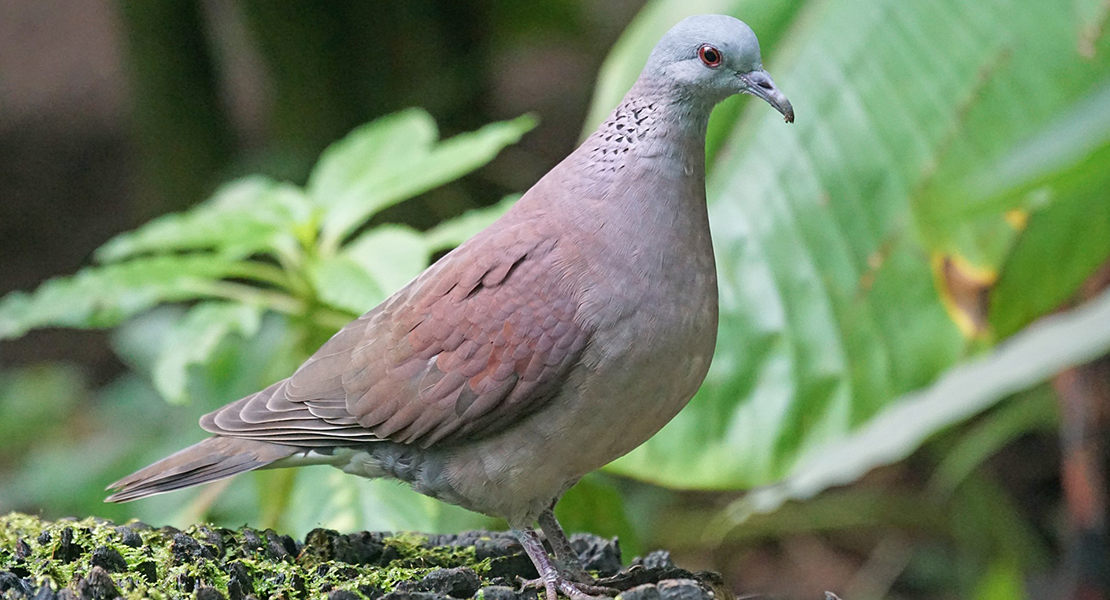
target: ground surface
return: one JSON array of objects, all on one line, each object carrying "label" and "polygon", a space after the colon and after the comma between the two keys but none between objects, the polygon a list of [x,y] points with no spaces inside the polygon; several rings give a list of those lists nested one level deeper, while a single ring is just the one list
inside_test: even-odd
[{"label": "ground surface", "polygon": [[[167,527],[156,529],[138,522],[122,525],[95,519],[49,522],[15,512],[0,518],[0,599],[71,600],[108,600],[112,598],[195,598],[199,600],[289,599],[368,600],[441,600],[479,598],[486,600],[532,600],[537,592],[520,588],[519,579],[536,577],[536,572],[516,541],[506,533],[477,531],[454,535],[432,535],[357,532],[349,535],[317,528],[301,542],[268,530],[239,529],[233,530],[197,525],[182,531]],[[631,567],[622,567],[618,542],[587,535],[575,535],[573,542],[587,568],[602,578],[602,584],[620,590],[622,600],[731,600],[714,573],[691,573],[674,566],[666,552],[658,551],[632,561]]]}]

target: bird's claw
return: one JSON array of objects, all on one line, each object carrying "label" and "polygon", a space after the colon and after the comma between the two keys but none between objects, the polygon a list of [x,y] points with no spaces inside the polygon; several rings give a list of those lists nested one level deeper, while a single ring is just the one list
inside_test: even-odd
[{"label": "bird's claw", "polygon": [[[573,580],[565,576],[560,575],[551,579],[539,578],[528,580],[521,579],[522,589],[544,589],[546,593],[546,600],[557,600],[557,594],[561,593],[571,600],[596,600],[600,598],[613,598],[620,592],[615,589]],[[574,576],[583,576],[595,582],[594,578],[583,572]]]}]

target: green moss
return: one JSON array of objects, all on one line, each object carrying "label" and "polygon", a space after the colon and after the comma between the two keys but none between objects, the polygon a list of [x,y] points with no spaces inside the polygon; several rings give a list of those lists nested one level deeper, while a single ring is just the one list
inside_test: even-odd
[{"label": "green moss", "polygon": [[[489,572],[489,560],[477,561],[474,547],[429,546],[425,537],[410,533],[387,536],[363,535],[353,547],[349,537],[323,530],[314,531],[303,546],[271,531],[258,531],[247,528],[229,530],[197,525],[180,532],[171,528],[154,529],[135,523],[123,527],[98,519],[49,522],[25,514],[13,513],[0,518],[0,568],[56,589],[73,585],[80,578],[86,576],[97,561],[93,551],[100,547],[117,551],[127,564],[126,570],[110,573],[120,593],[126,598],[177,598],[201,585],[213,586],[228,596],[233,572],[248,573],[248,588],[259,598],[297,598],[323,595],[324,590],[345,589],[364,595],[374,589],[390,592],[399,582],[419,580],[433,569],[466,566],[483,576]],[[378,564],[351,564],[356,551],[372,551]],[[138,533],[141,544],[131,533]],[[125,544],[125,533],[132,545]],[[230,566],[240,562],[242,568]]]},{"label": "green moss", "polygon": [[[215,528],[201,523],[181,531],[171,528],[155,529],[136,521],[123,526],[99,519],[48,521],[16,512],[0,517],[0,575],[10,588],[15,574],[16,589],[0,592],[0,600],[34,597],[41,586],[70,589],[81,600],[113,597],[113,590],[125,599],[151,598],[161,600],[197,597],[201,586],[214,588],[228,600],[241,600],[249,595],[264,600],[323,599],[333,590],[347,590],[363,598],[378,597],[399,587],[402,582],[415,582],[397,591],[432,591],[441,599],[447,594],[464,598],[489,585],[516,585],[517,579],[536,573],[519,545],[507,534],[480,532],[430,538],[412,533],[395,534],[358,532],[344,535],[331,530],[315,529],[300,543],[269,530]],[[731,596],[718,575],[710,573],[693,573],[677,568],[665,557],[654,560],[655,566],[642,565],[620,570],[619,548],[614,541],[588,537],[583,555],[608,574],[600,582],[615,591],[656,584],[663,599],[731,600]],[[432,571],[461,567],[474,571],[441,572],[424,579]],[[516,592],[516,598],[534,597],[530,593]]]}]

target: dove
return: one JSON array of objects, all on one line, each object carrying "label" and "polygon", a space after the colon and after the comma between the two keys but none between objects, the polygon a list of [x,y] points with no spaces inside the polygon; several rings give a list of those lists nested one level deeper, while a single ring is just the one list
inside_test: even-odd
[{"label": "dove", "polygon": [[[725,15],[700,15],[679,22],[657,43],[637,81],[610,116],[572,153],[540,179],[501,218],[441,258],[391,297],[342,329],[286,379],[201,417],[200,425],[212,436],[112,484],[108,501],[123,502],[220,479],[255,469],[327,464],[359,477],[400,479],[421,494],[506,520],[536,568],[548,600],[561,593],[575,600],[611,592],[586,573],[552,511],[559,498],[584,475],[631,451],[655,434],[687,404],[704,380],[714,351],[718,318],[718,290],[705,193],[705,136],[710,113],[717,103],[737,93],[759,97],[793,123],[794,109],[763,68],[757,37],[744,22]],[[540,530],[552,546],[554,557],[544,549]]]}]

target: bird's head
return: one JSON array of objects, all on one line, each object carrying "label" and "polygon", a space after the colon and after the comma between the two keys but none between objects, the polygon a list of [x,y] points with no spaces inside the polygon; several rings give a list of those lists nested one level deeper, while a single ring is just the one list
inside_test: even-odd
[{"label": "bird's head", "polygon": [[762,66],[759,44],[753,30],[740,20],[724,15],[699,15],[687,18],[670,29],[656,45],[645,67],[645,74],[675,83],[690,94],[716,103],[734,94],[748,94],[761,98],[781,113],[789,124],[794,121],[794,113],[791,104]]}]

